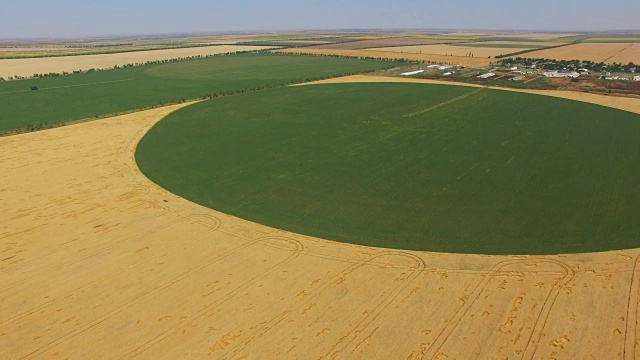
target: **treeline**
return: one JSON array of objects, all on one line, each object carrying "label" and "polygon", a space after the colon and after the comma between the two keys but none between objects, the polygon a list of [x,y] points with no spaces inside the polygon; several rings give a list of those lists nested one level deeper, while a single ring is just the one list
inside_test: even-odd
[{"label": "treeline", "polygon": [[[416,64],[431,63],[430,61],[418,60],[412,60],[404,58],[375,57],[371,56],[344,55],[334,54],[323,54],[300,52],[286,52],[285,54],[302,55],[324,57],[328,57],[350,59],[357,59],[364,60],[383,61],[404,63]],[[257,52],[262,52],[266,50],[262,50]]]},{"label": "treeline", "polygon": [[561,60],[541,58],[529,58],[517,57],[513,58],[502,59],[496,63],[501,66],[507,66],[520,65],[528,67],[534,66],[537,68],[548,70],[563,70],[568,69],[573,70],[582,69],[586,69],[593,72],[618,72],[633,73],[637,71],[637,65],[632,62],[627,64],[596,62],[585,60]]}]

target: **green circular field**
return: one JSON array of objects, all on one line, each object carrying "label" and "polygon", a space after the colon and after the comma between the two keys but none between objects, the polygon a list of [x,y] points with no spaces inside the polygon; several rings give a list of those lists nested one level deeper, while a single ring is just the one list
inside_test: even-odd
[{"label": "green circular field", "polygon": [[141,169],[152,181],[187,199],[219,211],[273,227],[332,240],[372,246],[445,252],[493,254],[545,254],[598,251],[640,247],[640,115],[575,101],[512,92],[456,86],[413,84],[333,84],[283,88],[225,97],[199,103],[177,111],[158,123],[140,142],[135,156]]}]

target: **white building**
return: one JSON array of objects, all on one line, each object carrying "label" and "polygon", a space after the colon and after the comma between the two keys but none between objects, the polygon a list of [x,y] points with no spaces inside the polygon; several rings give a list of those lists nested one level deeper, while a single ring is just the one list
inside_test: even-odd
[{"label": "white building", "polygon": [[565,72],[551,71],[549,72],[545,72],[542,74],[546,77],[561,78],[578,78],[581,74],[577,72]]},{"label": "white building", "polygon": [[415,71],[407,72],[399,74],[402,76],[409,76],[419,74],[424,72],[424,70],[417,70]]},{"label": "white building", "polygon": [[495,73],[489,72],[490,73],[483,74],[478,76],[478,78],[485,79],[491,78],[492,77],[496,75]]},{"label": "white building", "polygon": [[633,79],[633,81],[640,81],[640,76],[634,76]]}]

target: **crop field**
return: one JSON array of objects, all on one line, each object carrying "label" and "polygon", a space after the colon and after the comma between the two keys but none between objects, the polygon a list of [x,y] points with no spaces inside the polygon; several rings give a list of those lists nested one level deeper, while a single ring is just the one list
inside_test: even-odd
[{"label": "crop field", "polygon": [[548,47],[554,45],[546,42],[523,42],[501,41],[483,41],[479,42],[466,42],[462,44],[457,44],[454,46],[476,47],[499,48],[526,49],[541,48]]},{"label": "crop field", "polygon": [[[210,114],[212,103],[232,105],[232,98],[257,98],[272,91],[272,100],[281,105],[269,118],[241,119],[222,144],[230,150],[239,147],[229,141],[242,131],[252,139],[270,124],[273,131],[249,146],[272,154],[283,146],[269,141],[276,133],[315,128],[320,140],[332,129],[335,141],[309,142],[301,168],[308,171],[307,159],[325,170],[332,160],[332,144],[344,151],[347,130],[359,130],[350,152],[338,154],[356,167],[369,165],[368,190],[380,189],[381,165],[360,156],[369,150],[381,160],[392,158],[374,144],[364,148],[365,141],[382,135],[381,143],[402,139],[409,143],[385,150],[396,155],[386,174],[407,174],[402,168],[408,158],[463,154],[462,147],[472,150],[513,130],[511,142],[494,146],[481,166],[507,159],[503,154],[520,146],[513,142],[542,134],[552,135],[540,153],[558,156],[558,162],[576,161],[576,151],[562,152],[562,141],[576,145],[600,132],[602,146],[618,147],[615,154],[623,151],[631,134],[618,135],[631,113],[608,112],[589,104],[579,103],[602,115],[601,123],[617,124],[604,131],[585,116],[586,134],[580,135],[579,119],[562,118],[575,126],[563,134],[547,133],[540,120],[522,115],[526,108],[507,107],[503,122],[480,115],[505,106],[499,99],[513,100],[526,95],[465,87],[459,88],[396,84],[382,95],[371,86],[319,85],[295,87],[296,94],[317,95],[300,109],[286,88],[215,99],[195,105],[182,104],[48,130],[0,138],[0,355],[1,359],[72,358],[178,359],[182,358],[249,359],[275,358],[280,359],[488,359],[635,359],[639,353],[640,249],[596,253],[537,256],[486,256],[383,249],[332,242],[262,225],[195,204],[152,183],[138,169],[133,155],[137,145],[152,126],[171,123],[181,110],[207,121],[198,125],[209,136],[213,122],[225,125]],[[406,183],[434,170],[447,174],[478,157],[471,151],[456,163],[445,156],[439,168],[416,167]],[[550,98],[538,99],[550,120],[568,110],[581,115],[576,103]],[[455,140],[457,131],[466,136],[481,128],[462,118],[465,100],[477,105],[473,118],[489,127],[480,136],[463,143]],[[263,169],[262,164],[254,164],[211,188],[223,199],[241,174],[250,177],[254,168]],[[522,151],[509,163],[520,166],[521,177],[535,173],[539,162]],[[249,152],[241,148],[239,152],[209,153],[209,157],[243,162]],[[267,174],[274,185],[301,176],[296,172]],[[580,94],[590,100],[619,107],[616,97]],[[483,172],[477,168],[450,185],[448,192]],[[482,190],[468,200],[491,210],[497,202],[482,201]],[[433,134],[424,145],[405,133],[413,131],[418,139],[431,126]],[[283,139],[288,148],[311,137],[300,130],[298,139]],[[535,217],[548,215],[542,228],[554,220],[548,208],[540,208]],[[445,111],[452,115],[450,125],[430,115]],[[575,204],[570,213],[597,214],[597,208],[584,209]],[[369,77],[366,81],[418,81],[414,79]],[[508,168],[504,163],[483,176],[487,180]],[[432,148],[434,154],[405,150],[408,146]],[[499,194],[513,194],[518,175]],[[238,203],[254,198],[257,189],[250,189]],[[594,205],[613,197],[595,193]],[[540,185],[546,179],[534,176],[528,186]],[[265,98],[254,105],[275,109]],[[374,99],[365,106],[357,101],[367,95]],[[594,316],[594,309],[607,309],[606,316]],[[199,147],[202,136],[194,138],[194,155]],[[627,185],[624,181],[613,184],[621,192]],[[246,131],[248,122],[254,122],[255,132]],[[532,170],[525,169],[521,161],[531,161]],[[318,109],[318,114],[307,117],[309,108]],[[242,114],[251,112],[243,101]],[[597,150],[580,148],[591,156]],[[350,101],[349,106],[327,108]],[[556,131],[569,128],[556,123]],[[594,170],[583,169],[585,178]],[[626,161],[631,155],[611,160]],[[624,98],[628,106],[636,99]]]},{"label": "crop field", "polygon": [[85,55],[45,58],[19,59],[0,59],[0,77],[6,78],[15,76],[30,77],[34,74],[72,72],[77,70],[104,69],[134,63],[144,63],[148,61],[156,61],[202,55],[202,56],[234,52],[259,50],[272,47],[270,46],[257,46],[221,45],[219,46],[208,46],[176,49],[158,50],[136,51],[111,54]]},{"label": "crop field", "polygon": [[459,32],[455,32],[444,34],[450,36],[465,36],[488,37],[515,38],[531,39],[552,40],[567,37],[571,37],[581,35],[583,34],[578,33],[546,33],[542,32],[538,33],[510,33],[488,32],[465,32],[463,31]]},{"label": "crop field", "polygon": [[525,47],[519,46],[509,47],[502,45],[498,45],[494,47],[486,47],[480,43],[480,45],[476,45],[466,46],[466,44],[450,44],[423,45],[409,46],[387,47],[365,49],[369,51],[408,53],[428,54],[447,56],[465,57],[470,53],[472,53],[474,57],[486,58],[521,51],[530,47]]},{"label": "crop field", "polygon": [[462,41],[460,40],[445,40],[431,39],[409,38],[388,38],[384,39],[366,40],[347,42],[337,43],[322,45],[320,45],[309,47],[315,49],[340,49],[353,50],[369,48],[388,47],[398,46],[417,45],[438,44]]},{"label": "crop field", "polygon": [[614,63],[612,62],[627,64],[631,62],[640,63],[640,44],[634,43],[581,43],[572,45],[551,49],[532,52],[527,54],[527,57],[536,58],[545,58],[561,60],[586,60],[598,62]]},{"label": "crop field", "polygon": [[[247,53],[221,56],[187,61],[157,64],[55,77],[0,82],[0,100],[2,107],[0,114],[0,132],[18,130],[31,125],[45,123],[58,123],[99,117],[115,113],[151,107],[210,94],[222,93],[265,86],[279,86],[293,82],[369,71],[396,66],[391,62],[312,56],[300,56],[284,54]],[[39,90],[30,90],[33,85]]]},{"label": "crop field", "polygon": [[372,49],[349,50],[341,49],[314,49],[307,47],[301,48],[294,48],[274,50],[270,52],[277,53],[310,54],[317,55],[333,55],[357,57],[371,57],[376,58],[397,60],[404,59],[414,61],[424,61],[470,66],[483,66],[490,63],[491,59],[479,57],[474,58],[463,56],[453,56],[433,54],[427,54],[403,52],[397,51],[398,47],[388,47],[383,51]]},{"label": "crop field", "polygon": [[212,100],[176,112],[153,128],[140,144],[136,157],[143,172],[154,182],[187,199],[222,212],[281,229],[327,239],[379,247],[445,252],[499,254],[541,254],[598,251],[639,247],[640,223],[631,220],[640,216],[640,153],[638,149],[640,115],[574,101],[480,88],[415,84],[339,84],[284,88]]}]

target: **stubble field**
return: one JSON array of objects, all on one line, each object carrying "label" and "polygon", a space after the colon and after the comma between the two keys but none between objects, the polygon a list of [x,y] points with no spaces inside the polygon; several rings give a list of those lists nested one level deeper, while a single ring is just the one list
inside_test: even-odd
[{"label": "stubble field", "polygon": [[334,55],[356,57],[368,57],[397,60],[404,59],[414,61],[424,61],[471,66],[482,66],[490,63],[491,59],[478,57],[452,56],[435,54],[405,53],[399,52],[395,46],[391,48],[385,48],[389,51],[382,51],[370,49],[349,50],[341,49],[325,49],[295,48],[274,50],[271,52],[278,53],[309,54],[318,55]]},{"label": "stubble field", "polygon": [[353,50],[371,48],[416,45],[439,44],[446,42],[458,42],[461,40],[447,40],[431,39],[409,38],[388,38],[384,39],[366,40],[358,41],[337,43],[313,46],[309,48],[316,49],[338,49]]},{"label": "stubble field", "polygon": [[552,49],[536,51],[526,54],[526,57],[535,58],[545,58],[561,60],[587,60],[597,62],[614,63],[612,62],[627,64],[631,62],[640,63],[640,44],[636,43],[581,43]]},{"label": "stubble field", "polygon": [[70,56],[47,58],[15,59],[0,59],[0,77],[6,78],[15,76],[30,77],[36,74],[71,72],[78,70],[103,69],[134,63],[144,63],[148,61],[156,61],[195,56],[204,56],[232,52],[260,50],[268,47],[232,45],[219,45],[176,49],[158,50],[138,51],[108,54]]},{"label": "stubble field", "polygon": [[466,57],[469,53],[473,53],[473,57],[481,58],[494,57],[500,55],[521,51],[525,49],[536,48],[527,46],[523,48],[522,46],[506,46],[502,45],[494,47],[487,47],[486,44],[478,43],[476,45],[466,46],[464,44],[456,45],[449,45],[445,44],[435,45],[425,45],[407,46],[372,48],[367,51],[386,52],[391,52],[435,55],[461,57]]}]

